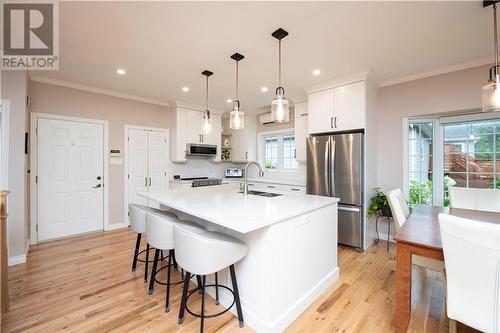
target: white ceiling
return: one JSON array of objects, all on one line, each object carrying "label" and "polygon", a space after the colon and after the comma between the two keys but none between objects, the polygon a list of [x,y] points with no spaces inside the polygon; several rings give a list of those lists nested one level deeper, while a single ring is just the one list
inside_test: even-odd
[{"label": "white ceiling", "polygon": [[[225,110],[229,109],[226,99],[234,97],[234,62],[228,57],[236,51],[246,56],[240,63],[240,100],[245,111],[254,111],[268,105],[273,97],[277,79],[277,42],[270,34],[281,26],[291,34],[283,40],[283,80],[288,98],[305,95],[302,88],[338,77],[370,69],[375,73],[382,82],[458,64],[484,60],[492,57],[492,28],[491,9],[483,9],[480,1],[441,2],[230,2],[60,2],[60,70],[37,72],[31,74],[165,102],[174,99],[200,105],[204,104],[204,79],[200,73],[205,69],[212,70],[210,106]],[[116,74],[117,67],[126,69],[127,73],[124,77]],[[312,70],[321,68],[321,76],[312,76]],[[263,86],[269,87],[269,92],[263,93],[259,90]],[[188,93],[180,91],[183,86],[191,87]]]}]

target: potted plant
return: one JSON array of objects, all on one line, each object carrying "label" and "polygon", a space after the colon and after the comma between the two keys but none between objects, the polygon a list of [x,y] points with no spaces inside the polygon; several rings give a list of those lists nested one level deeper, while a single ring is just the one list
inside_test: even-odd
[{"label": "potted plant", "polygon": [[370,204],[367,211],[367,215],[370,217],[375,216],[392,217],[392,213],[386,196],[379,188],[375,188],[375,195],[371,199]]}]

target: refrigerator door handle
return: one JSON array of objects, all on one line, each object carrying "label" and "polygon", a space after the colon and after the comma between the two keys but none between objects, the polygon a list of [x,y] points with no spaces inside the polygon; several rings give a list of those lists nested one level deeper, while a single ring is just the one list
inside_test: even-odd
[{"label": "refrigerator door handle", "polygon": [[328,196],[331,196],[331,183],[330,176],[331,178],[330,167],[330,162],[329,164],[330,158],[330,138],[328,138],[327,142],[326,140],[325,150],[324,167],[325,173],[325,177],[328,183]]},{"label": "refrigerator door handle", "polygon": [[335,182],[335,141],[332,137],[329,143],[330,145],[330,170],[329,174],[331,178],[330,179],[329,181],[330,185],[330,196],[334,196],[336,195]]},{"label": "refrigerator door handle", "polygon": [[338,210],[353,212],[360,212],[360,208],[358,207],[350,207],[342,206],[338,206]]}]

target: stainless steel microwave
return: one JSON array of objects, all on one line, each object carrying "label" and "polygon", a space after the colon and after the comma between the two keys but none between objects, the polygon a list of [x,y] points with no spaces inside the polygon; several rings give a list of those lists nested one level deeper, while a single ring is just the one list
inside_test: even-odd
[{"label": "stainless steel microwave", "polygon": [[187,144],[186,151],[186,155],[195,156],[216,156],[217,154],[217,147],[216,145],[196,144]]}]

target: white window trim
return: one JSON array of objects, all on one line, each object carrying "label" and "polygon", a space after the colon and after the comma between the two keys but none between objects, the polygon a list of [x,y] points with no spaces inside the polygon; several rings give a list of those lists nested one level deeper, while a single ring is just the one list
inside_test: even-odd
[{"label": "white window trim", "polygon": [[433,170],[432,168],[433,198],[433,205],[439,206],[443,206],[443,197],[444,193],[443,174],[444,173],[443,166],[444,145],[443,140],[443,127],[440,123],[438,118],[411,118],[405,117],[403,120],[403,142],[404,140],[403,149],[403,192],[407,200],[409,197],[409,188],[408,165],[408,128],[411,123],[417,123],[426,122],[433,123],[432,152]]},{"label": "white window trim", "polygon": [[257,154],[259,162],[263,168],[265,174],[282,175],[300,175],[299,167],[295,169],[265,169],[265,164],[263,160],[263,149],[262,149],[264,137],[272,135],[282,135],[291,133],[295,134],[295,128],[289,128],[285,129],[275,130],[273,131],[259,132],[258,135]]}]

